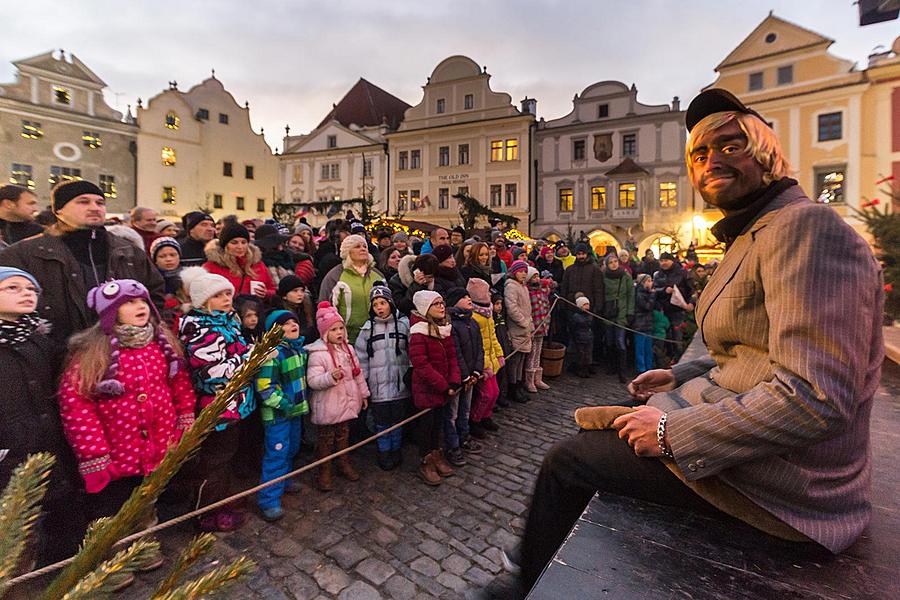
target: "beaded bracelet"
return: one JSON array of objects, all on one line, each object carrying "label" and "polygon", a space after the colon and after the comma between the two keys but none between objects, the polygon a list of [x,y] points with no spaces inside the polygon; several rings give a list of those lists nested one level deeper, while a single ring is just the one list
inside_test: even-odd
[{"label": "beaded bracelet", "polygon": [[667,413],[663,413],[659,419],[657,431],[657,439],[659,447],[664,457],[672,459],[674,458],[672,451],[666,446],[665,441],[666,424],[667,418]]}]

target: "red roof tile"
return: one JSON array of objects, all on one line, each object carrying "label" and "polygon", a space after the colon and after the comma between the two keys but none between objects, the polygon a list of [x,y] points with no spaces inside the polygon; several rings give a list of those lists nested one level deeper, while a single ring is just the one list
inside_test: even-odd
[{"label": "red roof tile", "polygon": [[402,121],[405,111],[411,106],[407,103],[364,79],[360,79],[332,109],[319,125],[320,127],[333,119],[348,127],[352,124],[359,126],[377,126],[384,122],[393,130],[397,129]]}]

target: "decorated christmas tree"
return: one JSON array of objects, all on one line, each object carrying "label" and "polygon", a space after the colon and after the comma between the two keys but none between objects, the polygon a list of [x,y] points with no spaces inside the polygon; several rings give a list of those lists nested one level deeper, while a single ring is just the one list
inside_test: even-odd
[{"label": "decorated christmas tree", "polygon": [[900,205],[900,187],[893,176],[879,180],[875,183],[886,186],[881,190],[889,199],[885,203],[878,197],[862,202],[860,210],[852,210],[856,217],[864,223],[874,242],[876,253],[884,268],[885,292],[885,316],[892,321],[900,319],[900,288],[897,287],[900,282],[900,213],[897,209]]}]

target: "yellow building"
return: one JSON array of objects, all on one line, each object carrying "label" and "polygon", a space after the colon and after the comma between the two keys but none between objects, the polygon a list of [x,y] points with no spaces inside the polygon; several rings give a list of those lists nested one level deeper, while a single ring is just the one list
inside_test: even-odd
[{"label": "yellow building", "polygon": [[437,65],[424,88],[422,101],[405,112],[404,120],[396,132],[387,134],[390,163],[390,184],[385,213],[443,225],[460,224],[459,203],[452,195],[464,192],[496,211],[519,217],[518,229],[528,231],[531,181],[529,168],[531,127],[534,122],[535,102],[526,98],[521,111],[513,105],[510,95],[490,90],[490,75],[471,59],[463,56],[451,56]]},{"label": "yellow building", "polygon": [[[858,208],[872,192],[875,179],[873,142],[878,136],[870,135],[876,127],[875,115],[866,109],[866,94],[870,87],[866,71],[858,70],[853,62],[833,56],[828,51],[834,40],[770,14],[715,68],[719,76],[709,87],[725,88],[735,94],[769,121],[778,135],[794,171],[793,175],[812,199],[833,205],[842,216],[848,216],[848,207]],[[707,222],[714,222],[717,216],[705,215]]]},{"label": "yellow building", "polygon": [[[892,176],[894,189],[900,191],[900,35],[893,42],[891,50],[870,55],[866,74],[871,84],[863,99],[862,170],[864,174],[862,197],[870,199],[878,198],[883,203],[887,198],[883,192],[888,188],[888,182],[878,183]],[[893,210],[900,210],[900,205],[895,204]]]}]

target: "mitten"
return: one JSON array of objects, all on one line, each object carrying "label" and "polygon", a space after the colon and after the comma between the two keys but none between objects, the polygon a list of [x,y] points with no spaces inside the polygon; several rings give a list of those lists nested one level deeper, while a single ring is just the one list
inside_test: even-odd
[{"label": "mitten", "polygon": [[111,482],[112,478],[107,467],[106,469],[99,471],[83,474],[83,478],[85,485],[85,491],[89,494],[95,494],[100,492]]},{"label": "mitten", "polygon": [[502,368],[505,366],[506,362],[506,361],[505,357],[502,356],[498,358],[501,369]]},{"label": "mitten", "polygon": [[612,423],[620,416],[634,412],[635,408],[622,406],[595,406],[578,408],[575,412],[575,420],[581,429],[588,430],[603,430],[612,428]]},{"label": "mitten", "polygon": [[489,379],[494,376],[494,371],[490,368],[486,368],[485,371],[485,379]]}]

